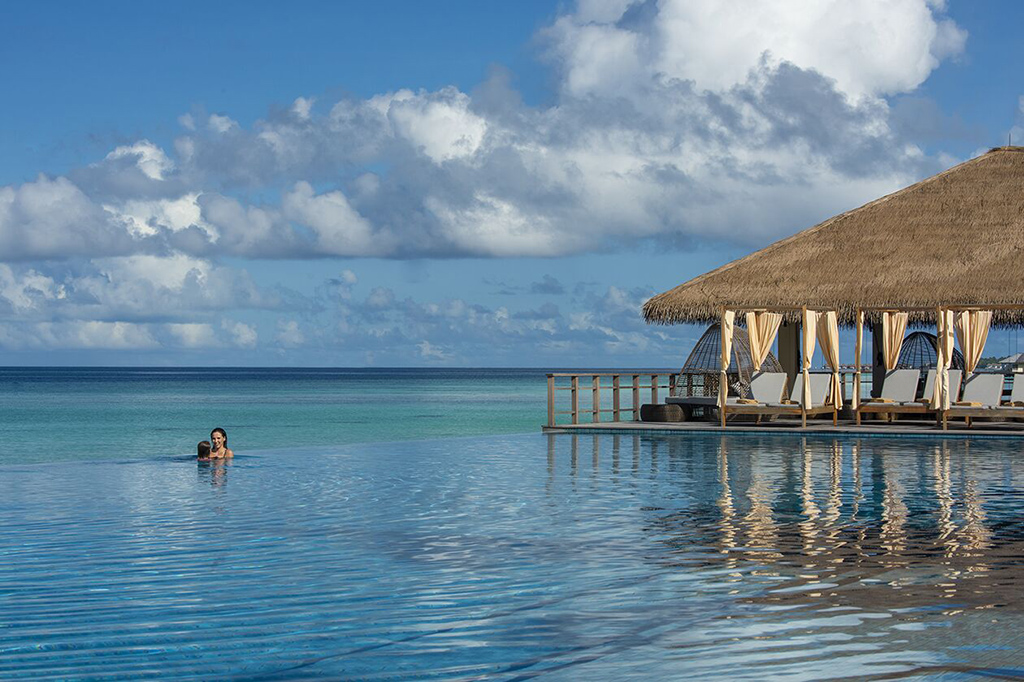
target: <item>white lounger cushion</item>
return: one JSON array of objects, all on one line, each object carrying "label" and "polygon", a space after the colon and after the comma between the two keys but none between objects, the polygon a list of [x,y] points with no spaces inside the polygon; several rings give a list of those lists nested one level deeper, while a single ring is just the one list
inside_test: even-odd
[{"label": "white lounger cushion", "polygon": [[1011,404],[1018,402],[1024,402],[1024,376],[1017,374],[1012,377],[1013,382],[1010,399]]},{"label": "white lounger cushion", "polygon": [[891,370],[885,376],[880,397],[887,400],[887,402],[905,403],[914,402],[921,371],[914,369]]},{"label": "white lounger cushion", "polygon": [[787,379],[787,374],[783,372],[759,372],[753,376],[750,382],[750,397],[760,403],[780,403]]},{"label": "white lounger cushion", "polygon": [[[958,369],[949,369],[948,372],[950,401],[955,402],[958,398],[962,376],[962,371]],[[936,371],[935,369],[931,369],[927,372],[924,389],[921,399],[930,401],[934,390]]]},{"label": "white lounger cushion", "polygon": [[[823,405],[828,397],[831,379],[831,374],[810,374],[809,378],[811,397],[811,403],[812,407],[819,407]],[[791,407],[798,407],[802,401],[803,391],[803,383],[802,374],[797,374],[795,381],[795,385],[791,393],[791,400],[793,404],[783,405]],[[773,404],[773,406],[781,406],[778,404]]]},{"label": "white lounger cushion", "polygon": [[982,407],[995,407],[999,405],[1002,392],[1004,379],[1002,374],[973,374],[964,383],[963,402],[975,402],[980,403]]}]

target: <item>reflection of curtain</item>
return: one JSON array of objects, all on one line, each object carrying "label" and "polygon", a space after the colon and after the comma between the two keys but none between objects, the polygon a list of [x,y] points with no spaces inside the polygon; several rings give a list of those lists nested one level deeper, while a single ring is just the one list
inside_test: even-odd
[{"label": "reflection of curtain", "polygon": [[[861,352],[858,352],[855,361],[854,370],[855,368],[852,404],[852,408],[855,410],[859,408],[860,398],[860,369],[862,360],[860,356]],[[863,348],[862,342],[863,340],[863,329],[864,315],[863,311],[858,309],[857,314],[855,348],[859,351]]]},{"label": "reflection of curtain", "polygon": [[884,363],[887,370],[893,370],[897,366],[909,314],[905,312],[894,312],[890,311],[883,314],[883,345]]},{"label": "reflection of curtain", "polygon": [[782,315],[778,313],[766,312],[747,312],[746,321],[753,371],[759,371],[773,344],[782,320]]},{"label": "reflection of curtain", "polygon": [[987,338],[992,316],[992,311],[961,311],[956,313],[954,325],[956,336],[964,356],[966,373],[971,373],[975,370],[981,358]]},{"label": "reflection of curtain", "polygon": [[723,311],[721,322],[721,347],[719,393],[719,407],[724,409],[727,395],[727,371],[729,366],[733,336],[735,311]]},{"label": "reflection of curtain", "polygon": [[815,346],[815,330],[817,326],[818,313],[804,308],[802,324],[802,363],[803,397],[802,402],[805,409],[812,408],[810,390],[809,371]]},{"label": "reflection of curtain", "polygon": [[832,371],[832,380],[830,392],[830,399],[836,410],[841,409],[843,402],[843,393],[839,368],[839,343],[837,317],[836,311],[829,311],[820,315],[817,326],[817,339],[825,359]]},{"label": "reflection of curtain", "polygon": [[952,311],[940,308],[937,312],[937,340],[936,344],[937,358],[936,376],[934,386],[934,392],[931,398],[931,408],[938,410],[948,410],[952,398],[949,393],[949,371],[953,350],[953,318]]}]

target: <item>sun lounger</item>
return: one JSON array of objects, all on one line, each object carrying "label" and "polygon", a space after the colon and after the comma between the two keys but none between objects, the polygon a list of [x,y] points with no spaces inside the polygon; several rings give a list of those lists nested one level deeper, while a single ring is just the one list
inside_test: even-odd
[{"label": "sun lounger", "polygon": [[[905,414],[916,415],[938,415],[937,411],[931,408],[931,398],[934,390],[936,370],[930,369],[927,373],[923,392],[921,397],[909,400],[867,401],[861,406],[864,413],[884,414],[890,422],[895,415]],[[893,387],[888,395],[895,395],[900,398],[917,394],[909,392],[912,385],[915,392],[919,374],[919,370],[895,370],[890,374],[903,373],[892,382]],[[960,389],[962,371],[950,369],[948,373],[950,399],[955,401]],[[883,390],[883,396],[889,381],[887,377]],[[858,415],[858,425],[860,414],[859,410]]]},{"label": "sun lounger", "polygon": [[[758,385],[758,390],[755,394],[755,380],[751,381],[752,398],[745,400],[729,400],[726,405],[726,414],[751,414],[759,417],[767,415],[783,415],[802,416],[802,426],[806,426],[806,417],[810,415],[833,412],[833,424],[837,423],[837,411],[831,403],[826,403],[829,393],[831,374],[811,374],[809,378],[811,394],[811,407],[805,411],[802,406],[803,384],[802,376],[798,375],[790,399],[785,401],[781,398],[784,385],[775,378],[763,380]],[[781,374],[783,381],[786,374]]]},{"label": "sun lounger", "polygon": [[943,430],[947,428],[948,418],[964,417],[969,428],[971,424],[971,418],[980,416],[987,417],[1000,416],[1000,405],[1003,388],[1004,378],[1002,374],[983,374],[979,373],[971,376],[965,381],[962,399],[951,404],[950,409],[943,413]]},{"label": "sun lounger", "polygon": [[881,394],[878,398],[870,398],[863,401],[858,408],[856,415],[856,424],[860,424],[862,414],[871,413],[886,414],[890,419],[895,407],[908,406],[915,402],[917,387],[920,376],[919,370],[914,369],[890,370],[884,378]]}]

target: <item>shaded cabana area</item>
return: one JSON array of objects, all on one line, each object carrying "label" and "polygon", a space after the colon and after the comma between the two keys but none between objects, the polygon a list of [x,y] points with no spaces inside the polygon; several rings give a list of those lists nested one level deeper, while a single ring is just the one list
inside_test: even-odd
[{"label": "shaded cabana area", "polygon": [[[964,358],[964,368],[969,376],[977,367],[991,326],[1020,326],[1024,320],[1024,147],[1001,147],[899,191],[839,215],[651,298],[642,309],[647,322],[659,324],[689,323],[721,325],[723,364],[727,363],[731,333],[738,320],[746,326],[753,352],[756,337],[769,348],[778,335],[779,358],[792,383],[802,383],[803,420],[814,407],[809,385],[810,356],[817,342],[835,379],[829,393],[836,411],[844,398],[839,384],[838,330],[840,326],[856,330],[854,371],[860,372],[865,326],[870,334],[874,400],[883,400],[878,395],[887,373],[896,369],[907,324],[928,325],[936,329],[936,357],[929,409],[945,417],[965,408],[988,409],[987,405],[956,406],[957,395],[949,395],[948,374],[957,340]],[[729,410],[727,389],[718,392],[723,426]],[[860,381],[855,379],[852,401],[855,410],[870,398],[859,395]]]}]

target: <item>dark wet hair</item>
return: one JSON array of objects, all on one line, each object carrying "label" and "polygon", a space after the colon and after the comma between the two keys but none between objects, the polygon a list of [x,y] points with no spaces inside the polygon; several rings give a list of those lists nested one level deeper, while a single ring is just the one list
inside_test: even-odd
[{"label": "dark wet hair", "polygon": [[210,442],[205,440],[198,443],[197,448],[197,456],[200,458],[204,458],[208,457],[211,453],[211,446]]},{"label": "dark wet hair", "polygon": [[223,428],[218,427],[211,430],[211,439],[214,433],[219,433],[223,436],[224,440],[224,446],[227,446],[228,438],[226,432]]}]

